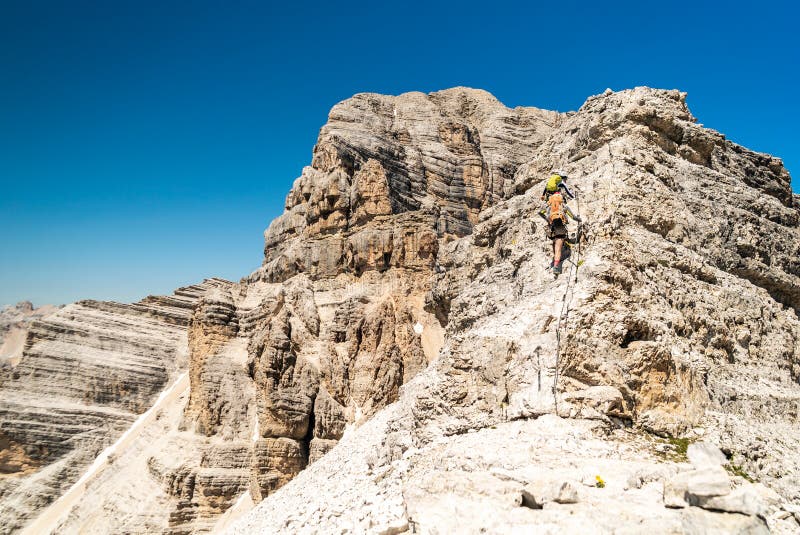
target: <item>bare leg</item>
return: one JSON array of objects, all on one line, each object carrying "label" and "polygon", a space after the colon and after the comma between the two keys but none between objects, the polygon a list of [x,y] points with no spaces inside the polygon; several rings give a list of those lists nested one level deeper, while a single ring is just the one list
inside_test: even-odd
[{"label": "bare leg", "polygon": [[564,239],[560,238],[556,238],[554,241],[554,264],[559,265],[561,258],[561,253]]}]

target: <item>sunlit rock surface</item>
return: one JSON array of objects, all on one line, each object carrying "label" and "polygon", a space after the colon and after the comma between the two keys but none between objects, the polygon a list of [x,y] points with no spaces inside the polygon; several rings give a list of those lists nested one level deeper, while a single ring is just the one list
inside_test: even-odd
[{"label": "sunlit rock surface", "polygon": [[[800,323],[797,318],[800,258],[797,197],[791,194],[790,177],[778,159],[744,149],[696,123],[679,92],[639,89],[591,97],[578,112],[552,117],[549,130],[503,184],[502,194],[481,205],[476,218],[440,240],[425,309],[435,314],[446,331],[437,361],[402,390],[398,403],[344,439],[340,445],[259,506],[233,531],[318,532],[345,530],[375,532],[506,532],[513,529],[559,533],[572,530],[612,531],[633,526],[654,532],[763,531],[791,532],[798,528],[788,502],[800,500],[800,436],[796,431],[800,401]],[[551,254],[536,212],[543,181],[553,167],[567,169],[580,198],[570,203],[588,221],[576,265],[555,281],[546,269]],[[726,455],[732,495],[666,508],[663,489],[675,473],[692,470],[680,453],[680,444],[700,440],[718,445]],[[549,503],[540,512],[521,505],[522,490],[546,476],[555,485],[577,490],[577,503]],[[750,489],[746,476],[772,488],[734,516],[731,511],[760,491]],[[464,90],[459,98],[474,102],[485,95]],[[265,274],[292,250],[266,264]],[[477,121],[464,117],[465,128],[477,127]],[[600,491],[595,476],[609,482]]]},{"label": "sunlit rock surface", "polygon": [[[321,131],[310,162],[287,195],[286,211],[266,229],[264,265],[237,284],[219,282],[196,295],[175,325],[153,319],[156,339],[184,338],[186,351],[149,368],[160,384],[137,367],[141,386],[123,388],[84,380],[78,393],[91,403],[108,398],[97,421],[121,431],[168,384],[178,385],[107,466],[91,479],[77,504],[46,513],[50,528],[65,532],[370,532],[540,532],[642,530],[653,532],[791,532],[799,528],[790,502],[800,501],[800,321],[800,204],[780,159],[746,150],[696,122],[680,92],[642,88],[590,97],[580,110],[564,114],[531,108],[508,109],[485,91],[459,88],[391,97],[362,93],[335,106]],[[543,184],[553,167],[565,169],[579,197],[569,204],[584,217],[584,237],[558,280],[547,268],[552,254],[538,212]],[[720,456],[726,461],[711,467],[689,464],[685,446],[696,441]],[[115,378],[115,359],[108,357],[110,368],[102,377]],[[185,370],[186,384],[169,381]],[[35,388],[59,390],[50,380]]]},{"label": "sunlit rock surface", "polygon": [[5,363],[0,381],[0,443],[2,462],[0,478],[0,515],[4,532],[15,530],[74,483],[102,449],[114,442],[152,403],[159,394],[187,363],[186,327],[196,300],[211,288],[228,282],[210,278],[202,284],[179,289],[171,296],[152,296],[131,305],[110,302],[84,301],[68,305],[27,325],[23,351],[17,361]]}]

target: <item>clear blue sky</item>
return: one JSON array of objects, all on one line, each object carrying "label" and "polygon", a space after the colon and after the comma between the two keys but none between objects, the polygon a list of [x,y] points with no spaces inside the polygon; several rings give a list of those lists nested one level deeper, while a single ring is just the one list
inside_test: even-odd
[{"label": "clear blue sky", "polygon": [[781,157],[794,177],[794,191],[800,190],[800,146],[798,142],[798,10],[789,2],[707,2],[671,3],[547,1],[538,6],[521,2],[325,2],[291,6],[292,2],[104,1],[4,1],[0,10],[0,305],[30,298],[36,305],[90,298],[130,301],[214,275],[237,280],[261,264],[263,230],[280,211],[291,183],[309,161],[313,144],[331,106],[355,93],[367,91],[395,94],[411,90],[432,91],[458,85],[485,88],[509,106],[528,105],[563,111],[577,109],[590,94],[642,85],[689,91],[688,103],[699,120],[747,147]]}]

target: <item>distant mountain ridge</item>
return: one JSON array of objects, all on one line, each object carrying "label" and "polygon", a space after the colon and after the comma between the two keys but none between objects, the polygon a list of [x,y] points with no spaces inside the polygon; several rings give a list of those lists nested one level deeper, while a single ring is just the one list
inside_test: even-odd
[{"label": "distant mountain ridge", "polygon": [[52,313],[61,307],[52,305],[45,305],[35,308],[31,302],[23,301],[13,305],[8,305],[0,308],[0,364],[7,362],[17,362],[22,354],[26,332],[31,323]]}]

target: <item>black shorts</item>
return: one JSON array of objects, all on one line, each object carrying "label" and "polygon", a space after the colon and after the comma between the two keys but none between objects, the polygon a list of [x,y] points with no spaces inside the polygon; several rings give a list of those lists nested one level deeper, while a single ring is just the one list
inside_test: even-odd
[{"label": "black shorts", "polygon": [[550,233],[551,239],[566,239],[568,236],[568,232],[565,224],[562,219],[557,219],[551,223],[550,228]]}]

